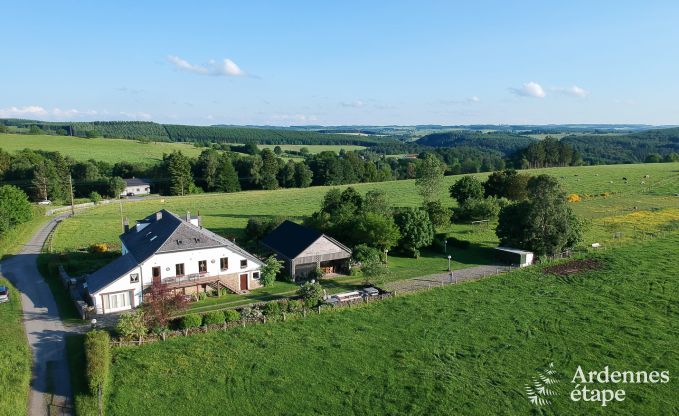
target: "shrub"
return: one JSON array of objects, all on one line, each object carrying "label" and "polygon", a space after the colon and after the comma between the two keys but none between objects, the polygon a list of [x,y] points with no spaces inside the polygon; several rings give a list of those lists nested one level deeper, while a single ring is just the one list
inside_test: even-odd
[{"label": "shrub", "polygon": [[477,199],[468,199],[458,207],[453,209],[454,215],[454,219],[460,221],[466,221],[489,220],[493,219],[497,217],[500,209],[498,200],[492,196],[487,198]]},{"label": "shrub", "polygon": [[202,319],[200,315],[194,313],[192,314],[188,314],[181,318],[180,323],[180,329],[187,329],[200,327],[202,323]]},{"label": "shrub", "polygon": [[261,271],[261,281],[264,286],[269,286],[275,282],[277,276],[281,270],[283,266],[281,261],[277,260],[275,256],[272,255],[267,258],[263,267]]},{"label": "shrub", "polygon": [[307,274],[307,278],[311,280],[317,280],[322,279],[324,275],[322,269],[321,271],[320,267],[316,267],[315,269]]},{"label": "shrub", "polygon": [[91,253],[105,253],[109,251],[109,247],[107,243],[97,243],[91,245],[88,250]]},{"label": "shrub", "polygon": [[352,253],[352,258],[357,262],[362,263],[370,261],[377,261],[381,260],[381,252],[377,249],[369,246],[365,244],[359,244],[353,248]]},{"label": "shrub", "polygon": [[299,296],[303,299],[303,303],[307,308],[311,308],[317,306],[323,298],[323,294],[321,285],[317,282],[312,283],[308,282],[303,284],[298,291]]},{"label": "shrub", "polygon": [[97,192],[96,191],[92,191],[89,195],[88,197],[92,203],[97,204],[102,201],[102,196]]},{"label": "shrub", "polygon": [[147,329],[145,320],[145,316],[142,310],[136,310],[131,312],[127,312],[121,315],[116,327],[118,334],[125,338],[134,337],[141,339],[147,332]]},{"label": "shrub", "polygon": [[257,319],[262,317],[262,313],[259,309],[255,308],[248,307],[244,307],[241,311],[240,313],[242,318],[245,319]]},{"label": "shrub", "polygon": [[200,301],[205,300],[207,297],[207,293],[203,292],[199,292],[197,295],[197,299]]},{"label": "shrub", "polygon": [[570,202],[579,202],[581,201],[581,197],[577,194],[570,194],[569,196],[568,194],[567,201]]},{"label": "shrub", "polygon": [[288,309],[287,307],[288,312],[293,313],[299,312],[302,311],[303,307],[303,303],[301,300],[297,299],[292,299],[288,301]]},{"label": "shrub", "polygon": [[110,339],[108,332],[98,330],[87,332],[84,343],[86,362],[86,372],[88,384],[91,393],[96,396],[100,387],[102,390],[102,395],[107,382],[111,362]]},{"label": "shrub", "polygon": [[233,309],[229,309],[229,310],[224,311],[224,316],[226,321],[229,322],[233,322],[237,321],[241,319],[241,316],[239,312]]},{"label": "shrub", "polygon": [[281,314],[281,307],[280,303],[273,301],[275,302],[268,302],[264,307],[263,313],[268,317],[273,317],[277,316]]},{"label": "shrub", "polygon": [[441,228],[446,227],[450,225],[451,211],[449,208],[443,206],[443,204],[439,201],[433,201],[425,204],[424,208],[428,215],[430,220],[434,226]]},{"label": "shrub", "polygon": [[202,321],[203,325],[216,325],[223,324],[225,320],[225,316],[224,312],[220,311],[212,311],[203,315]]}]

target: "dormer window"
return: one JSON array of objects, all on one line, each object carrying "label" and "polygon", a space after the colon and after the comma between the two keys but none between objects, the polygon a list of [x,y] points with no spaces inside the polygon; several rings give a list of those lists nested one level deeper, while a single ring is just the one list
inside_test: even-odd
[{"label": "dormer window", "polygon": [[240,261],[240,268],[243,269],[244,269],[248,267],[248,263],[247,259],[244,259]]},{"label": "dormer window", "polygon": [[183,241],[178,239],[179,240],[176,240],[177,245],[182,245],[183,243]]},{"label": "dormer window", "polygon": [[195,243],[199,243],[200,242],[200,238],[194,238]]}]

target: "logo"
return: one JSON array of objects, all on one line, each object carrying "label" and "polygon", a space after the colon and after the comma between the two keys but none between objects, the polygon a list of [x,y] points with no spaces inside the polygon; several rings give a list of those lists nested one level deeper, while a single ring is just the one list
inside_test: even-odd
[{"label": "logo", "polygon": [[560,382],[554,369],[554,365],[552,361],[544,370],[538,371],[536,376],[532,378],[532,382],[525,385],[526,394],[531,404],[539,406],[551,405],[551,397],[558,395],[556,385]]}]

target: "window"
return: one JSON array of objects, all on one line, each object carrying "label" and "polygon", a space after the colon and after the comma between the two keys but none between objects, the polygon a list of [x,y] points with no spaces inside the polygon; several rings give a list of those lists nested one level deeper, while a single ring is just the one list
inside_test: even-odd
[{"label": "window", "polygon": [[139,281],[139,274],[137,273],[132,273],[134,274],[130,274],[130,283],[138,283]]},{"label": "window", "polygon": [[130,306],[130,297],[128,292],[122,292],[118,293],[115,293],[102,296],[103,302],[103,306],[105,310],[113,310],[117,309],[126,308]]},{"label": "window", "polygon": [[207,271],[207,261],[205,260],[201,260],[203,261],[199,261],[198,264],[199,273],[206,273]]},{"label": "window", "polygon": [[260,273],[258,272],[253,272],[252,274],[252,278],[255,279],[259,279],[260,277]]},{"label": "window", "polygon": [[220,258],[220,268],[223,272],[224,271],[228,269],[228,258],[226,257],[222,258]]},{"label": "window", "polygon": [[158,266],[152,268],[152,277],[157,278],[159,278],[161,275],[161,268]]},{"label": "window", "polygon": [[180,264],[176,264],[175,268],[176,272],[176,276],[183,276],[185,275],[185,271],[184,264],[182,263]]},{"label": "window", "polygon": [[247,259],[244,259],[240,261],[240,268],[243,269],[247,268],[248,264]]}]

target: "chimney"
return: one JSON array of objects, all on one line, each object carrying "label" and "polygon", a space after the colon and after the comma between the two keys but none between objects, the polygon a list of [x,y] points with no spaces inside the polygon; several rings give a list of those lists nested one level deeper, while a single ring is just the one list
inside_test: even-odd
[{"label": "chimney", "polygon": [[202,223],[200,214],[200,210],[198,210],[197,213],[197,223],[200,228],[202,228]]},{"label": "chimney", "polygon": [[186,222],[190,222],[191,218],[190,211],[187,210],[186,213],[185,220]]},{"label": "chimney", "polygon": [[124,233],[127,233],[129,230],[129,221],[127,217],[125,217],[123,223],[124,229]]},{"label": "chimney", "polygon": [[156,211],[156,221],[160,221],[162,218],[162,211],[158,211],[157,213]]}]

